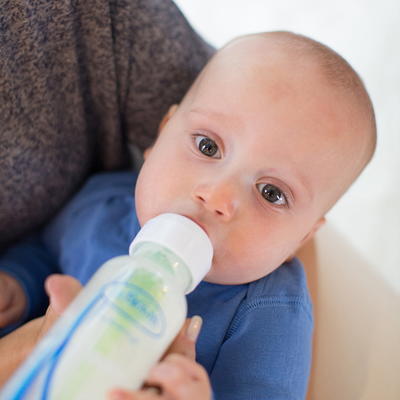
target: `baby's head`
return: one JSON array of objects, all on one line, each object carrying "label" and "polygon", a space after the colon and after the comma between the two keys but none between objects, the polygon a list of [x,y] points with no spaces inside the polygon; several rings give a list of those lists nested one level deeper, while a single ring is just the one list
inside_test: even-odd
[{"label": "baby's head", "polygon": [[213,267],[205,279],[210,282],[232,284],[249,282],[270,273],[291,256],[314,234],[324,221],[325,214],[358,176],[370,159],[375,149],[376,131],[373,109],[368,95],[360,79],[344,59],[325,46],[305,37],[285,32],[275,32],[245,36],[234,40],[218,52],[205,67],[180,104],[170,108],[160,125],[159,136],[147,154],[136,185],[136,204],[140,224],[163,212],[173,212],[187,216],[201,225],[209,235],[214,248]]}]

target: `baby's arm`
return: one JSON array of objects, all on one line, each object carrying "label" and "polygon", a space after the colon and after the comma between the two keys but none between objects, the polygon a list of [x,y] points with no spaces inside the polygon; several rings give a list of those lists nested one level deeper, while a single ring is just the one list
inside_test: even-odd
[{"label": "baby's arm", "polygon": [[312,317],[310,313],[310,308],[300,296],[268,296],[246,305],[233,321],[219,353],[210,376],[216,400],[266,399],[271,400],[305,399],[311,362],[312,326]]}]

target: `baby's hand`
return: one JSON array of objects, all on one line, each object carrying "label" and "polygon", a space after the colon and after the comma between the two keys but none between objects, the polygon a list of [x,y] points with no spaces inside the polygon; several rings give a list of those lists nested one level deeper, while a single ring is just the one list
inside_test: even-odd
[{"label": "baby's hand", "polygon": [[159,387],[163,390],[161,398],[165,398],[173,400],[183,400],[187,399],[194,400],[207,400],[211,399],[211,387],[207,373],[201,365],[190,359],[180,354],[174,353],[169,355],[161,362],[154,367],[151,371],[148,378],[147,383],[152,386]]},{"label": "baby's hand", "polygon": [[27,300],[23,289],[16,279],[4,272],[0,272],[0,329],[18,321],[22,316],[26,307]]}]

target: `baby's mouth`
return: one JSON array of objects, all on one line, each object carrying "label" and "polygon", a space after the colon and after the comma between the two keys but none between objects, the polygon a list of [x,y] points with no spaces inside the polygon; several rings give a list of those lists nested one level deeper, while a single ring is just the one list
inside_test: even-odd
[{"label": "baby's mouth", "polygon": [[207,230],[204,225],[204,223],[203,225],[200,221],[199,223],[199,220],[194,217],[192,217],[188,215],[182,214],[182,215],[191,220],[199,226],[207,235],[209,237],[208,231]]}]

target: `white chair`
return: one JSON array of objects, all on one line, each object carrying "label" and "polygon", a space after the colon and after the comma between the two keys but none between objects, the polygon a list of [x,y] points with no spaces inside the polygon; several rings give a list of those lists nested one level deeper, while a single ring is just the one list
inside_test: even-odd
[{"label": "white chair", "polygon": [[400,400],[400,298],[374,271],[365,259],[350,246],[342,235],[327,223],[318,233],[315,239],[309,243],[298,253],[305,265],[314,306],[315,326],[313,363],[308,396],[308,400]]}]

